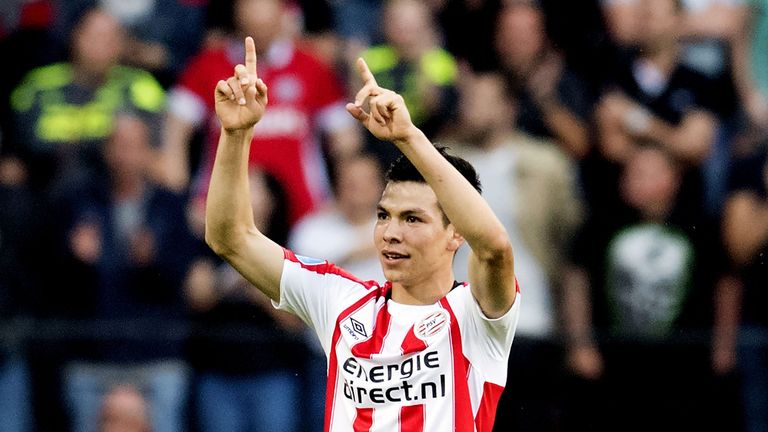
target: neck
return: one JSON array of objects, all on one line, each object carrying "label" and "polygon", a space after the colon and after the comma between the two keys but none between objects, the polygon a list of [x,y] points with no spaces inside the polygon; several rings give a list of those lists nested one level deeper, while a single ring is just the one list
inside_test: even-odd
[{"label": "neck", "polygon": [[398,303],[410,305],[427,305],[434,304],[447,295],[453,287],[454,279],[452,270],[447,272],[441,272],[445,276],[439,277],[433,277],[417,282],[393,282],[392,287],[392,300]]},{"label": "neck", "polygon": [[106,81],[108,71],[100,72],[94,71],[78,63],[74,63],[74,79],[79,84],[88,87],[97,87]]},{"label": "neck", "polygon": [[672,203],[668,202],[666,203],[660,202],[653,205],[647,206],[646,208],[640,209],[643,219],[648,222],[658,223],[662,223],[666,221],[670,214],[672,210]]}]

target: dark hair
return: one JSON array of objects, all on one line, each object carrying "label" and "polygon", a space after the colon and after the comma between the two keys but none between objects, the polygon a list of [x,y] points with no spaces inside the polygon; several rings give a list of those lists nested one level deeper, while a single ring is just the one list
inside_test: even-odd
[{"label": "dark hair", "polygon": [[[410,181],[422,183],[426,183],[425,179],[408,158],[401,154],[390,166],[385,175],[385,182],[401,182]],[[448,148],[444,146],[434,145],[438,151],[452,166],[458,170],[465,179],[480,193],[482,193],[482,186],[478,175],[474,167],[469,162],[462,158],[448,153]],[[450,222],[443,211],[444,221],[446,225]]]}]

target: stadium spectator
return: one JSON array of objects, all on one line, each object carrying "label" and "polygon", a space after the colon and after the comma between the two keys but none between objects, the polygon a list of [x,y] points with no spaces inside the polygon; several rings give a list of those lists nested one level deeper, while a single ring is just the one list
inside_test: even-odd
[{"label": "stadium spectator", "polygon": [[[558,288],[566,247],[580,220],[580,204],[576,190],[574,163],[555,145],[515,129],[516,104],[502,76],[494,72],[477,75],[464,74],[460,86],[460,119],[458,131],[440,140],[474,165],[481,178],[485,179],[483,196],[500,219],[515,246],[515,267],[519,282],[525,289],[525,307],[521,309],[515,341],[509,361],[508,388],[513,389],[502,396],[497,416],[497,430],[536,431],[556,430],[559,419],[558,390],[561,367],[561,354],[557,346],[558,324]],[[469,251],[463,246],[454,258],[454,272],[458,280],[466,279]]]},{"label": "stadium spectator", "polygon": [[552,138],[568,154],[575,159],[582,159],[589,151],[587,120],[591,114],[592,98],[587,93],[588,88],[577,75],[570,70],[563,57],[552,45],[546,32],[544,11],[533,1],[512,1],[501,9],[496,26],[495,47],[501,69],[510,82],[510,86],[517,101],[518,109],[517,124],[520,129],[535,136]]},{"label": "stadium spectator", "polygon": [[[718,240],[716,224],[700,212],[685,207],[677,198],[681,183],[681,172],[673,156],[656,147],[643,147],[630,152],[624,166],[620,186],[623,208],[614,211],[594,213],[578,237],[570,259],[574,265],[566,274],[563,291],[565,320],[569,332],[568,361],[574,372],[585,380],[601,380],[606,390],[599,399],[575,395],[579,411],[586,410],[588,420],[602,422],[598,430],[646,430],[651,427],[663,430],[677,430],[681,428],[708,428],[724,418],[722,406],[715,407],[716,396],[713,392],[713,369],[718,367],[710,353],[710,342],[714,326],[733,326],[734,315],[726,316],[715,299],[729,295],[730,286],[725,276],[725,258]],[[579,424],[572,430],[585,430],[587,425]],[[650,409],[637,410],[639,405]]]},{"label": "stadium spectator", "polygon": [[[458,71],[456,62],[452,55],[441,46],[441,34],[431,10],[425,2],[414,0],[390,0],[384,3],[380,23],[382,27],[384,42],[373,46],[363,52],[362,56],[369,65],[377,80],[382,85],[403,95],[414,122],[421,129],[429,136],[433,136],[454,119],[457,95],[455,87]],[[391,153],[382,155],[385,165],[390,162],[398,155],[393,148],[381,144],[371,147],[374,151]]]},{"label": "stadium spectator", "polygon": [[741,401],[744,407],[745,431],[752,432],[768,430],[768,323],[765,306],[768,302],[766,288],[768,284],[768,266],[765,261],[768,254],[768,146],[764,141],[757,150],[737,163],[732,172],[729,195],[726,202],[723,222],[725,243],[731,259],[737,267],[743,284],[742,305],[742,333],[738,362],[742,378],[741,383],[743,390]]},{"label": "stadium spectator", "polygon": [[[153,431],[183,431],[188,374],[182,355],[184,306],[180,284],[189,258],[188,236],[183,219],[184,198],[152,183],[148,178],[153,151],[150,126],[135,114],[121,113],[115,119],[113,131],[103,148],[105,172],[95,175],[64,200],[59,213],[69,226],[63,235],[69,263],[58,274],[74,287],[73,295],[80,297],[81,318],[102,321],[101,330],[106,331],[106,338],[98,339],[66,366],[64,384],[75,432],[93,430],[99,412],[99,401],[111,383],[126,381],[146,390]],[[79,281],[70,275],[78,266],[90,277]],[[49,287],[51,291],[59,289],[58,285]]]},{"label": "stadium spectator", "polygon": [[[286,6],[284,0],[232,0],[229,16],[234,26],[231,36],[212,44],[192,59],[169,96],[169,112],[163,130],[163,155],[158,173],[163,182],[176,190],[183,190],[188,186],[190,176],[191,140],[196,129],[204,129],[205,141],[203,158],[192,193],[204,194],[210,177],[219,131],[210,95],[218,80],[229,75],[243,53],[240,35],[253,35],[260,55],[259,74],[273,90],[270,96],[272,109],[255,131],[250,162],[277,178],[287,193],[289,221],[293,223],[327,198],[329,186],[326,174],[326,156],[337,157],[356,150],[359,145],[359,130],[349,119],[343,108],[343,91],[331,69],[306,52],[299,50],[286,34],[285,21]],[[328,139],[328,145],[324,152],[321,144],[323,135]]]},{"label": "stadium spectator", "polygon": [[[692,208],[705,209],[705,187],[701,168],[709,156],[715,140],[718,126],[718,107],[711,90],[716,83],[682,64],[677,30],[684,17],[676,0],[649,0],[642,3],[641,16],[645,25],[640,48],[617,67],[613,81],[607,83],[596,111],[597,138],[601,155],[609,161],[620,164],[639,146],[649,142],[662,146],[674,157],[684,164],[684,182],[678,198]],[[592,182],[597,188],[617,184],[615,178],[608,177]],[[612,191],[605,196],[618,196]]]},{"label": "stadium spectator", "polygon": [[377,159],[372,156],[355,155],[340,161],[335,169],[335,198],[325,207],[307,215],[292,229],[288,242],[289,247],[297,253],[308,256],[323,256],[365,280],[380,280],[383,276],[376,251],[370,240],[370,234],[376,220],[376,206],[382,191],[381,176],[382,172]]},{"label": "stadium spectator", "polygon": [[99,9],[90,9],[81,17],[72,35],[71,60],[38,68],[29,73],[11,95],[11,106],[14,112],[14,122],[5,152],[14,156],[21,162],[33,190],[44,191],[57,182],[71,182],[97,166],[102,143],[112,130],[114,113],[118,110],[127,109],[145,113],[150,116],[159,114],[164,106],[165,98],[163,89],[149,72],[119,65],[126,43],[124,28],[113,17]]},{"label": "stadium spectator", "polygon": [[165,86],[172,84],[191,56],[196,53],[205,35],[205,25],[206,11],[209,0],[153,0],[133,1],[111,0],[57,0],[56,7],[57,33],[63,37],[67,36],[77,18],[83,11],[97,6],[116,18],[127,31],[126,47],[123,59],[127,63],[151,72]]},{"label": "stadium spectator", "polygon": [[[195,324],[195,331],[189,347],[189,359],[196,372],[194,403],[196,410],[196,422],[201,432],[228,431],[298,431],[304,415],[296,408],[313,401],[302,401],[302,369],[307,359],[305,346],[301,338],[304,325],[294,316],[275,310],[264,295],[238,274],[236,270],[216,256],[204,243],[204,202],[198,200],[189,204],[188,213],[196,240],[197,252],[185,280],[185,293]],[[255,223],[262,230],[283,241],[287,238],[286,207],[285,196],[276,180],[255,169],[251,169],[249,176],[251,197]]]}]

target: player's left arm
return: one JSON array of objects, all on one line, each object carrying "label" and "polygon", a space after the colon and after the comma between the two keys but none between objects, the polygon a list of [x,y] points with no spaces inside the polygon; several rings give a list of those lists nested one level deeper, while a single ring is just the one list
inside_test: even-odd
[{"label": "player's left arm", "polygon": [[[347,104],[347,110],[377,138],[394,143],[415,166],[435,192],[439,203],[457,233],[464,237],[472,249],[469,272],[472,291],[484,314],[490,318],[501,317],[510,309],[516,298],[513,251],[506,230],[483,198],[465,178],[442,156],[424,134],[412,122],[402,96],[392,91],[379,87],[364,60],[358,59],[358,68],[364,83],[363,87],[358,93],[354,103]],[[367,99],[370,114],[362,108]]]}]

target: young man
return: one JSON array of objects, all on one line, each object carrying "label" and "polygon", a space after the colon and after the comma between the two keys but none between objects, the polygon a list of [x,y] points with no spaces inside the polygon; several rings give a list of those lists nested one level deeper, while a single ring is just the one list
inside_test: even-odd
[{"label": "young man", "polygon": [[[256,75],[256,55],[252,38],[246,38],[246,65],[237,65],[233,76],[216,84],[216,111],[223,126],[207,200],[206,239],[210,246],[274,301],[277,307],[297,314],[315,330],[328,356],[328,377],[325,431],[491,431],[498,400],[506,380],[506,366],[519,310],[511,244],[502,225],[467,178],[478,181],[471,166],[458,158],[442,155],[412,123],[401,96],[378,86],[365,62],[358,59],[358,68],[365,84],[347,110],[377,138],[393,142],[407,157],[393,168],[379,204],[374,239],[387,283],[363,282],[328,262],[302,257],[280,247],[255,228],[249,201],[247,170],[250,136],[267,105],[267,87]],[[455,250],[466,240],[473,250],[469,265],[470,284],[456,284],[453,278],[452,261]]]}]

